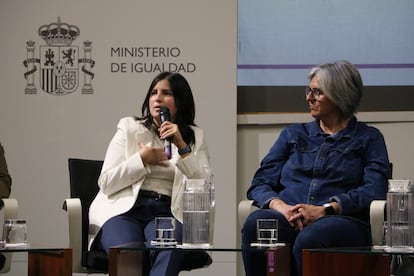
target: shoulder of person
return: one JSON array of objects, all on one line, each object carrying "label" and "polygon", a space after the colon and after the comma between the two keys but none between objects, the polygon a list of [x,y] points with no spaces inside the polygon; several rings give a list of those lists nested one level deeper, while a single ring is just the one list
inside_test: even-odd
[{"label": "shoulder of person", "polygon": [[314,122],[309,122],[305,123],[293,123],[286,126],[283,130],[286,131],[290,132],[299,131],[303,132],[304,130],[308,131],[311,127],[311,126],[315,124]]},{"label": "shoulder of person", "polygon": [[142,122],[142,120],[136,119],[138,118],[132,116],[128,116],[120,119],[118,124],[118,128],[119,128],[130,131],[139,132],[143,132],[148,130],[144,125]]},{"label": "shoulder of person", "polygon": [[377,128],[364,122],[358,121],[357,120],[358,129],[362,132],[371,135],[376,135],[383,136],[380,130]]},{"label": "shoulder of person", "polygon": [[202,128],[198,126],[195,126],[191,125],[190,127],[192,128],[194,132],[204,132]]},{"label": "shoulder of person", "polygon": [[191,126],[191,128],[194,132],[194,133],[196,140],[203,139],[204,139],[205,133],[205,132],[201,127],[195,126]]},{"label": "shoulder of person", "polygon": [[311,125],[315,123],[312,121],[313,122],[297,123],[292,123],[286,126],[285,128],[296,129],[301,129],[306,128]]}]

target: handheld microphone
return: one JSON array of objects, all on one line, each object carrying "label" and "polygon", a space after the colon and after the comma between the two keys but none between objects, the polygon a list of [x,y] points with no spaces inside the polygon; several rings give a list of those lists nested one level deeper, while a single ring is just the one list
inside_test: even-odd
[{"label": "handheld microphone", "polygon": [[[166,107],[160,107],[160,120],[161,124],[166,121],[170,121],[170,113],[168,108]],[[170,139],[165,139],[164,142],[164,148],[168,159],[172,158],[171,157],[171,143]]]}]

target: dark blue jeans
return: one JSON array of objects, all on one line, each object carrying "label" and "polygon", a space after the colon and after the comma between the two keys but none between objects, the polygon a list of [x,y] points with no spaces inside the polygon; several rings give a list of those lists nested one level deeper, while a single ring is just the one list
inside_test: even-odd
[{"label": "dark blue jeans", "polygon": [[[151,241],[155,239],[155,217],[160,216],[172,216],[170,209],[171,200],[159,200],[152,198],[138,197],[137,201],[132,209],[125,213],[117,216],[110,219],[102,226],[101,230],[94,243],[99,248],[105,250],[109,255],[109,248],[115,246],[135,242],[145,242],[148,247]],[[163,251],[150,251],[149,255],[144,257],[144,275],[151,275],[156,276],[160,275],[175,276],[179,274],[184,257],[180,251],[168,250]],[[176,238],[179,243],[182,239],[182,224],[176,221]]]},{"label": "dark blue jeans", "polygon": [[[326,216],[317,220],[305,227],[302,231],[298,232],[291,228],[285,217],[281,214],[271,209],[261,209],[253,212],[249,215],[242,229],[242,247],[249,247],[252,242],[256,242],[257,238],[256,231],[256,220],[259,218],[278,218],[278,228],[279,226],[278,237],[279,242],[283,242],[291,244],[292,248],[291,264],[285,264],[291,266],[291,275],[302,275],[302,250],[311,248],[338,247],[367,246],[371,244],[371,237],[369,224],[353,218],[344,216]],[[266,259],[263,252],[243,251],[243,259],[246,276],[255,276],[266,275]]]}]

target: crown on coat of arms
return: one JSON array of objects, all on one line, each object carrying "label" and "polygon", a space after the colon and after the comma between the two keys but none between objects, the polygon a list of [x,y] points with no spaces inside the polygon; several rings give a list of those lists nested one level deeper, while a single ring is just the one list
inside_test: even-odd
[{"label": "crown on coat of arms", "polygon": [[39,36],[45,40],[48,45],[61,46],[70,46],[72,42],[79,36],[80,32],[79,28],[77,26],[66,24],[68,23],[62,23],[59,16],[56,23],[54,22],[47,25],[43,25],[39,27],[38,32]]}]

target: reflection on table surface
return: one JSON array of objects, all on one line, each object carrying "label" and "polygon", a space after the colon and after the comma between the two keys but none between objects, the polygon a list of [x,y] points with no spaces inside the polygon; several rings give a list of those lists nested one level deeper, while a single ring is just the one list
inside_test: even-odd
[{"label": "reflection on table surface", "polygon": [[369,254],[376,255],[380,254],[387,255],[413,255],[414,253],[413,251],[394,251],[390,252],[387,248],[386,246],[366,246],[362,247],[345,247],[327,248],[323,248],[305,249],[310,252],[321,253],[337,253],[348,254],[346,253],[353,254]]},{"label": "reflection on table surface", "polygon": [[34,244],[28,243],[21,243],[17,244],[2,244],[0,247],[0,253],[5,252],[30,252],[49,251],[59,251],[67,249],[67,247],[59,247],[47,245]]},{"label": "reflection on table surface", "polygon": [[178,250],[199,251],[224,252],[230,252],[255,251],[265,251],[272,248],[277,248],[287,246],[283,243],[279,243],[272,246],[266,245],[267,246],[253,245],[248,247],[242,248],[240,245],[232,247],[227,246],[213,245],[209,247],[184,247],[179,244],[175,246],[153,246],[155,245],[147,246],[141,242],[137,242],[135,243],[130,243],[113,247],[120,250],[132,251],[161,250]]}]

